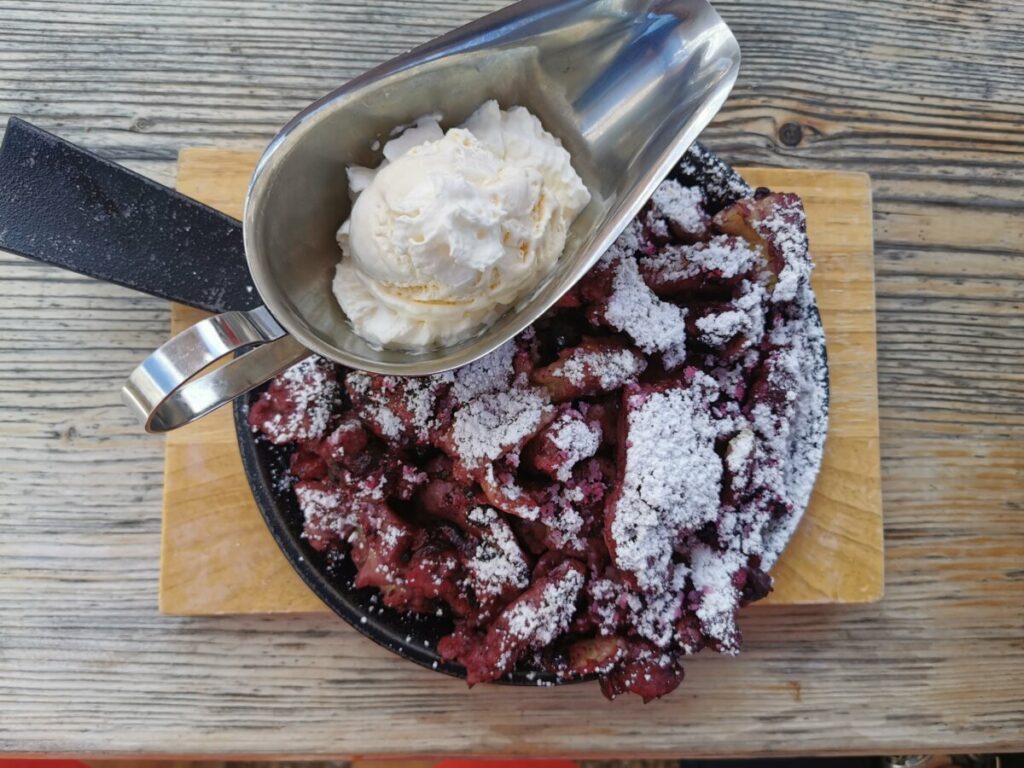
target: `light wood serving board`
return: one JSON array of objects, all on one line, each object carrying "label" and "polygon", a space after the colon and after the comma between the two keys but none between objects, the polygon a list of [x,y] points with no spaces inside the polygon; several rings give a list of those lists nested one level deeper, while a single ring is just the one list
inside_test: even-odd
[{"label": "light wood serving board", "polygon": [[[739,169],[751,184],[801,194],[806,204],[812,250],[817,266],[813,279],[827,335],[831,386],[831,418],[823,466],[807,513],[773,572],[776,581],[774,593],[763,604],[866,603],[882,598],[884,582],[883,535],[878,420],[873,234],[870,182],[867,175],[825,171]],[[298,577],[276,546],[257,509],[241,465],[230,408],[225,408],[167,437],[161,557],[160,611],[180,615],[323,612],[328,610]],[[188,148],[179,155],[178,190],[238,218],[258,153]],[[172,314],[173,334],[204,317],[202,312],[175,304]]]}]

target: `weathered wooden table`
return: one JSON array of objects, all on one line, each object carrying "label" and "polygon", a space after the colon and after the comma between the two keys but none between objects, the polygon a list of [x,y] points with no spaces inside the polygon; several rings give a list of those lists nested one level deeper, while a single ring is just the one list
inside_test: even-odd
[{"label": "weathered wooden table", "polygon": [[[168,332],[167,304],[8,256],[0,260],[0,751],[314,756],[376,753],[693,754],[867,752],[1024,746],[1024,88],[1024,3],[1005,0],[723,0],[717,4],[740,38],[746,60],[738,88],[705,139],[733,163],[868,170],[875,179],[880,383],[888,580],[886,600],[872,607],[760,611],[745,618],[744,631],[759,673],[740,680],[731,661],[706,655],[689,664],[686,686],[664,703],[621,701],[579,714],[593,687],[546,690],[474,689],[406,665],[368,642],[338,642],[354,633],[332,618],[171,620],[155,608],[163,442],[143,435],[117,399],[121,379]],[[260,147],[298,108],[371,65],[500,5],[500,0],[285,2],[202,0],[80,2],[0,1],[0,115],[18,114],[169,184],[178,148],[189,145]],[[332,672],[340,653],[360,655],[359,679]]]}]

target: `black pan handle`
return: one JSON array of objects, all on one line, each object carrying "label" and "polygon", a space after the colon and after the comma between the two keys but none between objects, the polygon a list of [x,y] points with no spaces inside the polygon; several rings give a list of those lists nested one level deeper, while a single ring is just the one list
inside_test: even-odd
[{"label": "black pan handle", "polygon": [[245,258],[241,224],[236,220],[112,162],[103,159],[18,118],[10,118],[0,151],[0,249],[167,299],[214,312],[252,309],[263,303],[254,287]]}]

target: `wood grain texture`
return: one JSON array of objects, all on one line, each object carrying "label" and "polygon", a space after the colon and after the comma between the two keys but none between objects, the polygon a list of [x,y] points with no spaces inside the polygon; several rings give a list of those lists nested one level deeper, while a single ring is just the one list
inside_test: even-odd
[{"label": "wood grain texture", "polygon": [[[883,597],[884,569],[875,346],[874,281],[870,179],[859,173],[743,169],[751,184],[800,193],[807,207],[811,240],[817,265],[814,280],[829,342],[832,389],[829,439],[816,491],[796,535],[773,571],[776,581],[774,593],[763,604],[793,605],[872,602]],[[211,418],[167,436],[160,585],[160,611],[178,615],[218,615],[234,613],[284,613],[328,610],[289,568],[261,519],[241,466],[231,415],[226,409]],[[179,155],[177,189],[232,215],[240,215],[248,180],[259,153],[188,148]],[[178,304],[171,309],[172,334],[179,332],[203,315]]]},{"label": "wood grain texture", "polygon": [[[705,655],[689,663],[685,686],[665,703],[618,701],[595,720],[577,714],[597,693],[588,686],[555,690],[473,689],[403,665],[329,616],[180,618],[159,615],[156,605],[164,441],[142,435],[116,394],[129,369],[167,336],[167,304],[9,256],[0,256],[0,748],[15,753],[310,755],[464,753],[680,755],[852,752],[984,751],[1024,746],[1024,293],[1024,3],[1007,0],[716,0],[743,45],[744,68],[732,97],[704,138],[732,164],[865,171],[873,177],[883,497],[886,511],[886,598],[871,606],[779,608],[750,613],[742,622],[748,651],[737,660]],[[296,110],[373,64],[501,5],[503,0],[328,0],[10,1],[0,3],[0,115],[18,114],[166,183],[173,181],[177,152],[192,145],[250,149],[264,144]]]}]

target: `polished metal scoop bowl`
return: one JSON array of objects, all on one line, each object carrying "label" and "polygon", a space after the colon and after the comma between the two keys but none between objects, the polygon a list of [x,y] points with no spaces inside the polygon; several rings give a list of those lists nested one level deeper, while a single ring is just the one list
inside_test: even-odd
[{"label": "polished metal scoop bowl", "polygon": [[[723,104],[738,76],[740,51],[730,30],[706,0],[525,0],[450,33],[363,74],[304,110],[285,126],[262,155],[249,188],[243,224],[246,259],[265,308],[215,315],[173,338],[135,370],[124,387],[125,398],[153,432],[174,429],[234,399],[313,352],[349,367],[385,374],[424,375],[451,369],[478,359],[523,330],[551,306],[596,263]],[[351,165],[376,166],[381,160],[378,148],[395,128],[428,113],[441,112],[445,126],[459,124],[487,99],[496,99],[503,108],[521,104],[539,117],[546,129],[562,141],[594,199],[571,227],[567,246],[553,273],[528,296],[482,333],[455,345],[419,353],[374,348],[356,334],[334,298],[330,287],[340,255],[334,234],[350,212],[345,169]],[[238,355],[220,367],[198,376],[212,362],[234,354]]]}]

